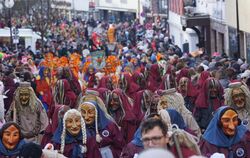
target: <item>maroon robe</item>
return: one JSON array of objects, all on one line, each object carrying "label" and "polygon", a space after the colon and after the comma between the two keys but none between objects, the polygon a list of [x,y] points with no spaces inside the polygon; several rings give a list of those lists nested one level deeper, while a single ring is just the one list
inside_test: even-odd
[{"label": "maroon robe", "polygon": [[202,71],[198,80],[198,89],[201,89],[207,78],[209,78],[211,76],[209,71],[203,71],[203,73]]},{"label": "maroon robe", "polygon": [[[147,89],[152,90],[150,91],[155,92],[158,88],[159,90],[159,87],[162,81],[162,76],[163,75],[164,77],[165,73],[164,75],[163,73],[161,76],[160,71],[158,64],[153,64],[150,69],[147,83]],[[172,70],[174,69],[172,65],[168,65],[166,72],[166,74],[167,74],[171,74]]]},{"label": "maroon robe", "polygon": [[64,101],[64,105],[67,105],[71,107],[72,108],[73,108],[77,105],[75,105],[76,103],[77,97],[73,90],[72,90],[68,81],[69,80],[63,79],[62,78],[64,85],[64,96],[65,94],[64,98],[65,97]]},{"label": "maroon robe", "polygon": [[143,147],[136,146],[136,145],[131,142],[129,143],[124,147],[120,156],[120,158],[134,158],[135,153],[136,154],[139,154],[143,149]]},{"label": "maroon robe", "polygon": [[67,105],[62,105],[56,104],[52,110],[53,110],[53,114],[50,116],[48,117],[53,121],[51,122],[50,122],[46,129],[41,142],[41,146],[44,147],[45,147],[47,143],[50,143],[53,136],[53,134],[56,130],[58,126],[59,118],[60,120],[59,115],[59,111],[65,106]]},{"label": "maroon robe", "polygon": [[112,86],[111,88],[108,82],[110,82],[111,78],[108,76],[103,76],[100,80],[97,88],[106,88],[112,90]]},{"label": "maroon robe", "polygon": [[4,90],[5,92],[8,91],[6,94],[7,98],[4,99],[4,107],[6,113],[8,111],[11,104],[13,100],[14,95],[13,95],[16,89],[17,88],[13,79],[9,77],[4,77],[2,81],[4,85]]},{"label": "maroon robe", "polygon": [[[146,89],[146,81],[142,73],[138,71],[134,71],[133,76],[132,74],[132,78],[133,82],[140,86],[140,90]],[[138,80],[140,80],[140,83],[138,83]]]},{"label": "maroon robe", "polygon": [[121,131],[126,142],[127,143],[131,141],[137,128],[138,124],[138,120],[132,110],[133,110],[133,105],[130,104],[128,98],[121,89],[116,89],[112,91],[112,93],[116,93],[119,97],[122,103],[121,104],[121,108],[117,110],[114,113],[109,106],[111,105],[108,105],[108,110],[111,115],[119,126],[121,127]]},{"label": "maroon robe", "polygon": [[127,86],[126,93],[130,98],[135,99],[136,97],[136,91],[137,93],[140,89],[140,86],[136,84],[133,80],[131,75],[127,73],[125,73],[123,74],[127,83]]},{"label": "maroon robe", "polygon": [[[123,147],[125,144],[125,140],[124,142],[123,136],[118,127],[115,123],[111,122],[105,127],[105,128],[99,131],[99,133],[102,138],[101,142],[100,143],[96,142],[94,143],[100,148],[101,148],[109,146],[112,152],[114,158],[119,158],[120,155]],[[95,138],[94,136],[93,138]]]},{"label": "maroon robe", "polygon": [[[214,78],[208,78],[203,84],[201,89],[199,90],[199,94],[197,98],[195,103],[196,107],[201,108],[208,108],[209,106],[209,97],[208,90],[209,92],[208,85],[210,80]],[[212,102],[213,108],[214,110],[218,109],[220,106],[224,105],[224,100],[222,97],[221,99],[217,98],[216,99],[212,99],[211,104]],[[223,88],[219,82],[218,81],[219,85],[219,95],[222,96],[223,96],[224,92]]]},{"label": "maroon robe", "polygon": [[151,90],[153,92],[158,89],[162,80],[158,64],[153,64],[150,69],[147,83],[147,89]]},{"label": "maroon robe", "polygon": [[[182,153],[183,158],[187,158],[195,155],[197,155],[199,154],[194,151],[188,148],[189,147],[180,146],[181,150],[181,155]],[[170,150],[173,154],[175,157],[179,157],[178,154],[177,150],[175,146],[174,146],[170,148]]]},{"label": "maroon robe", "polygon": [[99,96],[103,101],[105,104],[106,106],[108,103],[108,97],[111,92],[109,89],[105,88],[98,88],[97,91],[99,92]]},{"label": "maroon robe", "polygon": [[189,69],[186,67],[185,67],[181,69],[179,73],[179,74],[176,75],[176,80],[178,84],[179,82],[179,81],[182,77],[186,77],[190,79],[191,79],[189,75]]},{"label": "maroon robe", "polygon": [[145,113],[143,110],[142,104],[143,94],[145,90],[140,90],[142,91],[137,92],[136,97],[134,101],[133,111],[135,115],[136,115],[138,120],[141,121],[143,120]]},{"label": "maroon robe", "polygon": [[[98,146],[94,143],[95,141],[95,139],[93,138],[88,138],[87,141],[87,145],[86,143],[87,148],[87,152],[83,154],[83,157],[86,158],[102,158],[101,154],[100,154]],[[73,149],[75,144],[76,146],[77,142],[76,142],[69,144],[65,144],[64,151],[63,155],[69,158],[74,158],[71,156],[73,151]],[[60,150],[60,144],[53,143],[56,150]],[[82,142],[78,142],[81,144],[82,144]]]},{"label": "maroon robe", "polygon": [[[233,151],[234,157],[235,158],[250,158],[250,133],[248,130],[242,138],[241,141],[236,144],[232,145],[231,148],[232,153]],[[224,154],[226,158],[228,157],[230,150],[229,152],[229,148],[214,146],[216,145],[211,144],[203,139],[199,143],[202,155],[209,157],[213,154],[217,152],[220,153]],[[241,155],[242,153],[242,156],[238,156]]]}]

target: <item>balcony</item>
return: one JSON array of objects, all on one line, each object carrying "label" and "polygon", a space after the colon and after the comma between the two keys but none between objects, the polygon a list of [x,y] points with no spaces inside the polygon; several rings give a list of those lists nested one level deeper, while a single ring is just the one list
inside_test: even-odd
[{"label": "balcony", "polygon": [[210,25],[210,16],[208,14],[200,13],[194,13],[192,14],[186,14],[183,16],[181,16],[181,22],[182,26],[186,27],[201,26],[206,26]]}]

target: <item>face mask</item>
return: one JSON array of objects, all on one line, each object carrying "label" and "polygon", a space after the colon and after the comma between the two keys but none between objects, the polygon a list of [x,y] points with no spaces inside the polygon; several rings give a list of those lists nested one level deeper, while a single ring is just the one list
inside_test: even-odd
[{"label": "face mask", "polygon": [[22,106],[27,106],[29,102],[30,94],[29,89],[25,88],[21,88],[23,89],[20,89],[20,93],[19,96],[20,102]]},{"label": "face mask", "polygon": [[238,114],[234,111],[230,109],[231,110],[227,110],[222,116],[220,120],[222,125],[222,129],[225,135],[229,136],[233,136],[235,135],[238,124]]},{"label": "face mask", "polygon": [[111,109],[114,111],[118,110],[120,107],[120,100],[118,95],[114,93],[113,92],[110,104]]},{"label": "face mask", "polygon": [[10,126],[6,129],[5,129],[3,133],[2,142],[6,149],[11,150],[15,148],[18,143],[20,139],[20,134],[18,129],[13,125]]},{"label": "face mask", "polygon": [[96,112],[95,111],[95,107],[92,105],[88,104],[85,104],[81,105],[81,112],[82,116],[84,119],[87,125],[90,125],[94,123],[95,119]]},{"label": "face mask", "polygon": [[234,105],[235,105],[239,108],[241,108],[245,107],[246,102],[246,98],[245,93],[239,88],[235,88],[237,89],[233,89],[232,92],[232,98]]},{"label": "face mask", "polygon": [[79,133],[81,129],[81,117],[79,116],[77,116],[73,114],[71,114],[66,120],[65,124],[66,126],[66,130],[73,136],[77,136]]}]

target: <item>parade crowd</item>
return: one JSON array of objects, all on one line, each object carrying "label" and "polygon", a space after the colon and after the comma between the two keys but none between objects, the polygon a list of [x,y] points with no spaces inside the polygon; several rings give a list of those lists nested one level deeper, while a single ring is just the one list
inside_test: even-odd
[{"label": "parade crowd", "polygon": [[38,42],[36,52],[20,45],[17,50],[13,51],[5,43],[0,43],[0,158],[61,158],[65,157],[72,158],[173,158],[205,157],[220,158],[250,158],[250,90],[250,67],[244,59],[231,57],[222,52],[215,52],[208,55],[204,48],[193,52],[185,52],[170,39],[166,27],[159,20],[154,23],[149,21],[142,26],[138,20],[114,24],[95,21],[92,17],[87,21],[76,19],[69,21],[61,18],[50,24],[46,34],[46,41],[43,50]]}]

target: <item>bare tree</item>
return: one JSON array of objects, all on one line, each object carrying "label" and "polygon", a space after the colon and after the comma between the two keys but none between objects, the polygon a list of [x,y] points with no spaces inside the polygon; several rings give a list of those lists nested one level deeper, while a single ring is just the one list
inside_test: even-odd
[{"label": "bare tree", "polygon": [[29,21],[34,31],[40,32],[41,36],[41,40],[42,52],[44,52],[44,38],[48,29],[49,29],[51,25],[55,19],[57,15],[57,11],[51,7],[51,5],[53,2],[53,0],[36,0],[36,4],[31,7],[29,11],[30,16]]}]

